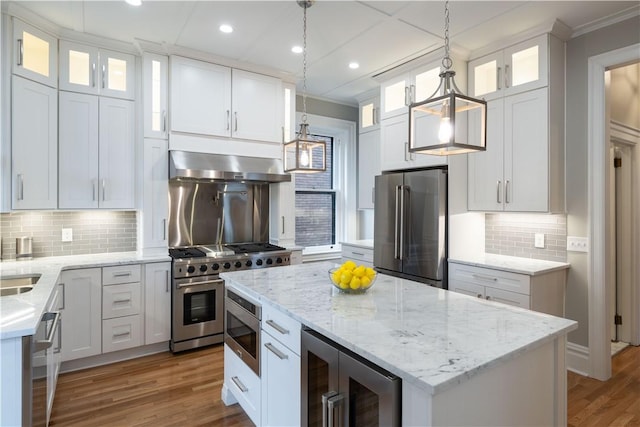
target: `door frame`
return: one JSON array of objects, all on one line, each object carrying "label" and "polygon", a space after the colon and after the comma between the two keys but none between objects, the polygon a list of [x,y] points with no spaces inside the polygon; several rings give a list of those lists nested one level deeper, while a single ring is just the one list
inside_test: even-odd
[{"label": "door frame", "polygon": [[611,316],[606,288],[607,269],[606,230],[606,206],[602,201],[606,200],[607,164],[609,145],[607,136],[609,123],[606,117],[605,90],[605,72],[608,67],[640,60],[640,44],[635,44],[626,47],[590,57],[588,63],[588,150],[590,154],[588,162],[589,177],[588,182],[588,239],[589,243],[588,274],[589,349],[589,376],[606,381],[611,375],[610,332],[608,320]]}]

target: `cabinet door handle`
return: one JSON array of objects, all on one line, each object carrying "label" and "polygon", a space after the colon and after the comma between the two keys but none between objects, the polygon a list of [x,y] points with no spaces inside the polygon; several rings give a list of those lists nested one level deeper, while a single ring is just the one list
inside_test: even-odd
[{"label": "cabinet door handle", "polygon": [[501,67],[497,67],[496,78],[496,84],[497,90],[501,90]]},{"label": "cabinet door handle", "polygon": [[18,66],[22,66],[23,64],[24,48],[23,39],[17,39],[18,49],[18,53],[17,64]]},{"label": "cabinet door handle", "polygon": [[91,80],[91,86],[94,87],[96,86],[96,63],[92,63]]},{"label": "cabinet door handle", "polygon": [[167,222],[166,218],[162,220],[163,239],[163,241],[166,240],[166,236]]},{"label": "cabinet door handle", "polygon": [[498,204],[502,203],[501,201],[500,192],[501,186],[501,182],[499,179],[497,182],[496,190],[497,202]]},{"label": "cabinet door handle", "polygon": [[226,124],[227,122],[226,130],[230,130],[230,110],[226,110]]},{"label": "cabinet door handle", "polygon": [[59,283],[59,287],[60,285],[62,288],[62,304],[59,310],[64,310],[65,308],[65,301],[66,297],[65,288],[65,283],[63,282],[64,283]]},{"label": "cabinet door handle", "polygon": [[408,142],[405,142],[404,147],[405,147],[404,152],[404,160],[407,161],[408,161],[407,155],[409,151],[408,150]]},{"label": "cabinet door handle", "polygon": [[24,200],[24,189],[23,174],[17,174],[18,186],[17,193],[18,191],[17,199],[21,201]]},{"label": "cabinet door handle", "polygon": [[377,123],[377,119],[376,114],[377,109],[375,108],[376,107],[372,108],[372,124],[376,124]]},{"label": "cabinet door handle", "polygon": [[106,183],[104,178],[102,181],[102,201],[105,201],[106,199]]},{"label": "cabinet door handle", "polygon": [[409,91],[409,87],[405,86],[405,104],[407,107],[410,103],[409,100],[410,96]]},{"label": "cabinet door handle", "polygon": [[506,180],[505,187],[505,203],[510,203],[509,193],[510,187],[510,181],[508,180]]},{"label": "cabinet door handle", "polygon": [[97,184],[96,179],[93,179],[92,182],[92,197],[93,201],[96,201],[96,194]]},{"label": "cabinet door handle", "polygon": [[167,115],[166,110],[163,110],[162,115],[162,133],[166,133],[167,125]]},{"label": "cabinet door handle", "polygon": [[58,328],[58,332],[57,347],[58,348],[54,349],[54,354],[56,354],[61,353],[62,347],[62,319],[60,319],[59,321]]},{"label": "cabinet door handle", "polygon": [[485,275],[477,274],[473,273],[472,276],[474,278],[482,280],[497,281],[498,279],[499,278]]},{"label": "cabinet door handle", "polygon": [[280,333],[281,334],[285,335],[290,333],[290,331],[283,327],[279,325],[274,321],[270,319],[266,321],[266,324],[270,326]]},{"label": "cabinet door handle", "polygon": [[167,294],[170,290],[169,289],[170,278],[170,274],[169,270],[166,270],[166,278],[165,291]]},{"label": "cabinet door handle", "polygon": [[264,344],[266,348],[276,355],[280,360],[283,360],[288,359],[288,355],[287,355],[279,350],[274,346],[270,343],[265,343],[267,344]]},{"label": "cabinet door handle", "polygon": [[240,391],[244,393],[248,391],[248,389],[240,380],[237,376],[235,376],[231,378],[235,385],[237,386]]},{"label": "cabinet door handle", "polygon": [[238,111],[234,112],[234,132],[237,132],[238,128],[238,117],[237,112]]},{"label": "cabinet door handle", "polygon": [[283,216],[281,217],[282,225],[282,233],[284,236],[285,232],[285,216]]},{"label": "cabinet door handle", "polygon": [[415,97],[416,99],[415,93],[416,95],[415,85],[410,85],[409,96],[409,101],[410,104],[416,101]]},{"label": "cabinet door handle", "polygon": [[106,66],[104,65],[102,65],[102,88],[104,89],[106,84],[105,79],[106,81]]},{"label": "cabinet door handle", "polygon": [[509,82],[509,70],[510,66],[507,64],[506,66],[505,64],[505,69],[504,78],[505,88],[509,88],[510,87]]}]

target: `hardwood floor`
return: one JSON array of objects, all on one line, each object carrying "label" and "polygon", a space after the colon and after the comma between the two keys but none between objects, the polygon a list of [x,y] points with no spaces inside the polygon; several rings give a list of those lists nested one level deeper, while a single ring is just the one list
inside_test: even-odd
[{"label": "hardwood floor", "polygon": [[640,347],[634,347],[630,346],[621,351],[612,358],[612,376],[608,381],[604,382],[578,375],[571,372],[568,373],[568,427],[640,426]]},{"label": "hardwood floor", "polygon": [[[239,405],[225,406],[220,399],[220,392],[223,380],[223,348],[221,344],[203,349],[174,355],[168,352],[105,366],[59,375],[51,422],[51,426],[155,426],[223,426],[236,427],[253,425]],[[568,427],[640,426],[640,347],[628,347],[613,357],[612,364],[613,377],[608,381],[603,382],[568,372]]]},{"label": "hardwood floor", "polygon": [[219,397],[223,381],[223,345],[216,345],[204,349],[176,354],[167,352],[105,366],[67,373],[59,376],[50,426],[116,426],[120,427],[139,426],[221,426],[236,427],[253,425],[239,405],[225,406]]}]

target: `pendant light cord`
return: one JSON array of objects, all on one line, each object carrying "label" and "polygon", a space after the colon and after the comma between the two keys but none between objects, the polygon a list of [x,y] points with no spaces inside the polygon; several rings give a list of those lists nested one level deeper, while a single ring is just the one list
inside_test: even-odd
[{"label": "pendant light cord", "polygon": [[302,95],[303,101],[303,106],[302,123],[306,124],[307,120],[306,107],[306,94],[307,90],[306,81],[307,59],[307,11],[308,5],[305,4],[303,7],[304,10],[303,15],[303,91]]},{"label": "pendant light cord", "polygon": [[445,70],[449,70],[452,66],[452,61],[450,57],[449,34],[449,1],[447,0],[445,2],[445,40],[444,38],[445,44],[445,54],[442,60],[442,64]]}]

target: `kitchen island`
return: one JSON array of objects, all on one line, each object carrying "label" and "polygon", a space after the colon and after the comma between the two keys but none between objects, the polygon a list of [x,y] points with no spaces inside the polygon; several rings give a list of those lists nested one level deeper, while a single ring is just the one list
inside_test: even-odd
[{"label": "kitchen island", "polygon": [[324,262],[260,270],[253,270],[221,274],[228,286],[238,289],[258,302],[279,311],[402,379],[402,425],[566,425],[566,383],[565,354],[566,334],[577,327],[577,322],[434,288],[416,282],[379,274],[373,287],[364,294],[353,295],[341,293],[330,284],[327,271],[336,265]]}]

